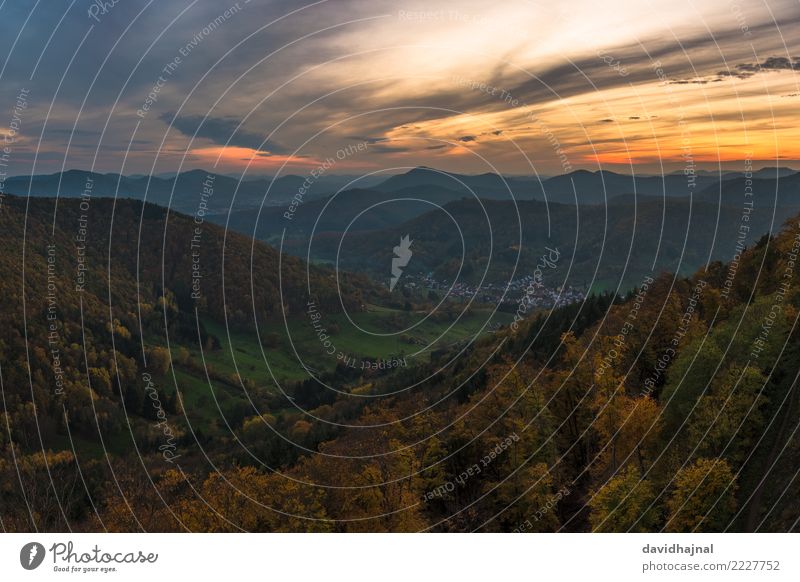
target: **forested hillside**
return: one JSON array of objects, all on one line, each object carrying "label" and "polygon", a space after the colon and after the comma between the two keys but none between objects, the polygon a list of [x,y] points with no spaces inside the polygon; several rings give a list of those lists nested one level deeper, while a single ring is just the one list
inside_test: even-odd
[{"label": "forested hillside", "polygon": [[[728,261],[745,245],[751,245],[765,234],[779,231],[784,220],[800,211],[797,200],[775,208],[774,197],[744,199],[741,188],[736,199],[729,197],[726,204],[706,199],[639,197],[622,197],[607,205],[570,205],[532,201],[515,202],[465,199],[453,202],[391,228],[369,232],[348,232],[340,243],[341,234],[318,236],[310,245],[310,255],[328,261],[337,260],[342,269],[372,273],[389,247],[402,236],[408,235],[414,242],[415,261],[410,265],[409,272],[425,274],[431,271],[438,280],[453,281],[457,275],[471,282],[505,282],[531,273],[547,247],[558,249],[561,260],[548,273],[546,284],[551,287],[566,284],[598,290],[626,290],[636,285],[647,273],[665,271],[689,275],[714,260]],[[303,240],[299,246],[305,256],[309,243]]]},{"label": "forested hillside", "polygon": [[[217,321],[274,317],[279,305],[298,315],[308,300],[305,265],[284,256],[281,282],[275,270],[275,250],[203,225],[202,327],[192,310],[191,219],[138,203],[92,202],[85,291],[76,290],[76,231],[81,209],[60,201],[53,231],[53,200],[4,199],[2,211],[3,245],[2,361],[3,421],[0,465],[3,526],[6,530],[213,531],[723,531],[789,531],[800,514],[798,399],[800,282],[796,264],[800,243],[800,224],[796,217],[775,237],[765,236],[727,263],[715,262],[686,278],[656,271],[643,275],[631,293],[591,295],[582,303],[531,314],[517,326],[496,328],[490,335],[438,347],[413,365],[377,370],[349,367],[345,361],[323,374],[309,368],[306,380],[263,387],[244,366],[233,378],[208,370],[202,357],[227,340]],[[342,305],[331,273],[311,267],[311,287],[323,313],[357,312],[372,291],[368,283],[340,275]],[[249,295],[251,247],[255,253],[254,300]],[[266,359],[279,350],[262,338]],[[185,346],[161,347],[164,337]],[[201,398],[196,387],[198,378],[207,383]],[[223,257],[227,290],[222,296]],[[276,298],[282,282],[284,303]]]},{"label": "forested hillside", "polygon": [[[174,444],[185,430],[180,420],[158,425],[166,414],[192,413],[202,423],[197,434],[215,430],[197,388],[212,380],[218,384],[217,405],[235,415],[247,402],[240,390],[256,383],[239,375],[223,352],[221,325],[256,343],[255,326],[280,329],[280,319],[305,311],[309,296],[331,313],[360,311],[371,286],[361,279],[356,288],[345,274],[337,286],[332,273],[304,265],[299,259],[279,255],[274,249],[218,227],[147,204],[128,200],[19,198],[4,195],[0,212],[0,264],[2,295],[0,310],[3,411],[0,441],[3,490],[0,499],[6,529],[46,528],[70,517],[58,509],[59,500],[69,506],[73,495],[80,495],[78,480],[53,490],[49,475],[65,470],[64,479],[80,478],[78,456],[94,467],[107,454],[125,464]],[[263,388],[249,397],[264,398]],[[95,478],[110,478],[101,471]]]}]

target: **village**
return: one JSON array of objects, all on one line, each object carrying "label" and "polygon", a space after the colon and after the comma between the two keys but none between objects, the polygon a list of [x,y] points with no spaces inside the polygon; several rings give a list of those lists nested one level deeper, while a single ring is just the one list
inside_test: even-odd
[{"label": "village", "polygon": [[526,275],[504,283],[486,283],[474,287],[465,282],[458,281],[454,283],[436,279],[432,272],[425,275],[408,275],[404,278],[403,287],[411,292],[432,292],[440,299],[446,297],[451,300],[465,302],[471,301],[479,303],[498,305],[507,304],[516,304],[525,296],[530,309],[548,309],[583,301],[585,297],[585,292],[572,286],[560,287],[562,286],[549,287],[537,281],[533,275]]}]

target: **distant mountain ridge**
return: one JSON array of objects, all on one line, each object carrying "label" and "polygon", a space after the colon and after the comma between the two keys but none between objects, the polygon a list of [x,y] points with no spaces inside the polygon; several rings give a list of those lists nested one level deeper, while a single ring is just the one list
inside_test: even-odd
[{"label": "distant mountain ridge", "polygon": [[415,168],[403,174],[394,175],[372,188],[384,192],[394,192],[411,188],[433,186],[443,188],[469,196],[475,196],[490,199],[509,199],[513,197],[521,199],[532,199],[532,195],[529,181],[518,177],[506,177],[493,173],[487,173],[476,175],[469,175],[447,172],[422,166]]},{"label": "distant mountain ridge", "polygon": [[[377,174],[363,176],[349,175],[322,175],[314,179],[298,175],[237,177],[195,169],[177,175],[166,173],[150,176],[138,174],[127,176],[74,169],[56,173],[9,177],[4,184],[4,191],[11,194],[50,197],[78,197],[87,189],[87,181],[92,178],[92,195],[143,200],[190,214],[197,210],[204,182],[212,175],[214,184],[214,195],[210,202],[209,212],[218,213],[264,206],[277,206],[288,202],[303,189],[301,196],[304,203],[347,190],[367,190],[384,193],[403,192],[408,193],[411,188],[443,189],[460,196],[499,200],[538,200],[568,204],[595,204],[630,194],[675,197],[694,195],[715,186],[720,190],[724,184],[744,179],[744,173],[696,171],[693,177],[680,172],[661,175],[629,175],[603,170],[598,171],[578,170],[558,176],[505,176],[495,173],[471,175],[448,172],[422,166],[387,177]],[[798,171],[785,167],[766,167],[752,172],[751,178],[755,180],[786,180],[798,175]]]},{"label": "distant mountain ridge", "polygon": [[[266,205],[281,204],[291,199],[307,179],[293,174],[274,179],[265,178],[243,181],[227,176],[197,169],[185,172],[173,177],[145,176],[122,176],[118,174],[104,174],[80,170],[71,170],[52,174],[28,176],[15,176],[5,180],[4,189],[6,193],[23,196],[76,198],[89,188],[92,196],[130,198],[149,202],[191,215],[199,210],[205,181],[212,183],[213,195],[206,199],[208,212],[225,212],[232,208],[251,208]],[[327,193],[329,187],[323,179],[308,188],[307,200]]]},{"label": "distant mountain ridge", "polygon": [[[291,175],[275,179],[264,177],[241,181],[233,177],[193,170],[172,177],[124,176],[72,170],[56,174],[9,178],[4,186],[7,192],[20,195],[78,197],[85,191],[91,178],[91,196],[145,199],[149,202],[193,216],[202,208],[206,220],[283,248],[287,253],[307,257],[309,239],[340,240],[343,233],[355,234],[409,228],[403,225],[428,214],[438,233],[443,232],[438,220],[455,220],[444,216],[453,202],[472,201],[480,206],[489,201],[508,203],[510,208],[534,200],[542,203],[542,213],[575,213],[575,205],[605,207],[627,225],[636,217],[638,208],[649,207],[666,199],[682,200],[704,204],[704,215],[715,223],[721,215],[735,217],[747,201],[746,193],[751,189],[760,209],[760,216],[771,218],[759,226],[759,235],[771,229],[772,207],[776,208],[776,227],[788,213],[800,210],[800,174],[788,168],[764,168],[751,174],[702,172],[694,175],[634,176],[605,171],[580,170],[548,178],[505,177],[491,173],[475,175],[457,174],[420,166],[405,173],[383,177],[373,173],[366,182],[351,176],[322,176],[311,185],[304,177]],[[517,223],[499,223],[492,225],[504,233],[517,228]],[[314,259],[334,260],[327,248]],[[339,188],[363,182],[371,187]],[[202,197],[210,183],[214,195]],[[363,270],[357,261],[345,268]],[[661,228],[661,224],[645,224],[645,228]],[[594,210],[588,216],[599,216]],[[722,206],[735,209],[722,211]]]},{"label": "distant mountain ridge", "polygon": [[[393,176],[372,188],[376,190],[390,192],[413,187],[436,186],[462,193],[467,196],[501,200],[505,199],[528,200],[532,199],[565,204],[599,204],[617,197],[629,195],[679,197],[694,195],[735,180],[745,180],[745,175],[740,172],[719,172],[697,171],[692,175],[687,175],[682,172],[659,175],[627,175],[606,170],[592,171],[580,169],[566,174],[549,177],[506,177],[492,173],[473,175],[456,174],[425,167],[417,167],[406,173]],[[785,167],[754,170],[748,178],[755,180],[779,180],[796,176],[799,172]]]}]

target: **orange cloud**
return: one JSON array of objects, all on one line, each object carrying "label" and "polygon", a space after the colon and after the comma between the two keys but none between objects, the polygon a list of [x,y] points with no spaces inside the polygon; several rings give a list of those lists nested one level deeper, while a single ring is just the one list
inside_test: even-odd
[{"label": "orange cloud", "polygon": [[274,154],[265,153],[255,149],[235,146],[221,147],[213,146],[209,147],[191,149],[189,153],[201,162],[240,168],[247,166],[256,169],[262,168],[276,169],[282,166],[310,168],[320,165],[321,161],[311,157]]}]

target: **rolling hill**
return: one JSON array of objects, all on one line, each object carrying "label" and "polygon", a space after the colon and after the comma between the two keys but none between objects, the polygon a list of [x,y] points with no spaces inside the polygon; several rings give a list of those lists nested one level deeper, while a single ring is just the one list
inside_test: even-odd
[{"label": "rolling hill", "polygon": [[486,282],[496,282],[531,274],[548,246],[560,251],[559,265],[545,271],[545,284],[556,287],[564,283],[583,288],[627,290],[639,284],[645,275],[665,271],[688,274],[712,261],[728,261],[736,254],[741,227],[747,228],[742,244],[751,245],[766,233],[778,231],[786,219],[800,211],[800,205],[779,207],[774,214],[771,205],[759,206],[744,220],[741,208],[679,198],[648,198],[605,206],[548,204],[536,201],[517,202],[460,200],[443,207],[448,212],[432,211],[393,228],[373,232],[349,233],[343,240],[340,235],[320,235],[311,243],[311,256],[326,261],[338,261],[339,268],[369,273],[376,278],[385,278],[393,247],[402,236],[409,235],[412,240],[413,257],[405,272],[420,275],[432,272],[438,280],[452,281],[461,267],[461,278],[474,285],[486,274]]},{"label": "rolling hill", "polygon": [[[70,170],[49,175],[17,176],[7,179],[3,185],[7,193],[23,196],[56,197],[74,198],[80,196],[88,189],[96,196],[127,198],[143,200],[187,214],[195,214],[199,208],[204,187],[211,188],[212,194],[206,198],[207,212],[226,212],[232,208],[250,208],[282,204],[291,199],[307,179],[293,174],[277,178],[264,177],[242,181],[229,176],[198,170],[187,171],[174,176],[121,176],[117,174],[104,174],[80,170]],[[334,179],[329,183],[323,178],[311,185],[307,200],[334,190],[339,181]]]}]

